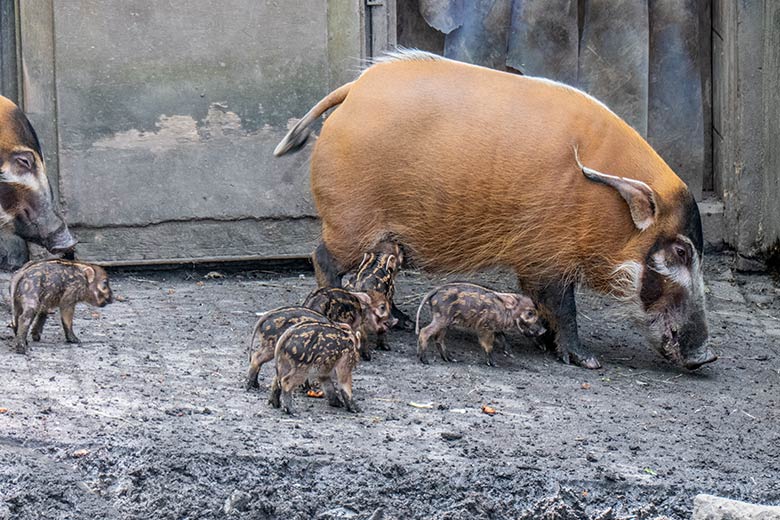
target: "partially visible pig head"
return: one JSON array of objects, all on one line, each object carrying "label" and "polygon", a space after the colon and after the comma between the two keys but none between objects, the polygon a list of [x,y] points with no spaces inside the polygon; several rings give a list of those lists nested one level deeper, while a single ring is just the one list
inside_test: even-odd
[{"label": "partially visible pig head", "polygon": [[56,209],[37,137],[27,118],[16,105],[0,95],[0,225],[11,228],[18,236],[42,246],[54,254],[71,253],[76,243],[62,217]]},{"label": "partially visible pig head", "polygon": [[582,166],[583,172],[588,179],[615,188],[627,202],[634,225],[641,233],[637,244],[644,244],[636,259],[626,261],[615,267],[613,274],[615,281],[615,292],[639,304],[640,319],[646,327],[651,344],[664,358],[691,370],[716,360],[718,356],[707,346],[708,332],[706,320],[704,286],[702,268],[703,239],[700,214],[696,203],[687,187],[666,201],[659,200],[651,187],[644,182],[612,176]]},{"label": "partially visible pig head", "polygon": [[516,293],[497,293],[510,315],[512,320],[519,331],[528,336],[538,336],[545,333],[546,331],[538,312],[536,305],[532,299],[524,295]]}]

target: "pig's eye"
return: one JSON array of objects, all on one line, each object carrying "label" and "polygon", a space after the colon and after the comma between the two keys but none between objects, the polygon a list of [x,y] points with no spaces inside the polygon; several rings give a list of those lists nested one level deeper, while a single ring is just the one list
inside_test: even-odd
[{"label": "pig's eye", "polygon": [[386,311],[386,306],[383,304],[382,303],[379,307],[380,314],[381,313],[385,313]]},{"label": "pig's eye", "polygon": [[532,310],[528,310],[530,311],[526,311],[525,315],[525,319],[527,320],[531,320],[535,318],[536,318],[536,312]]},{"label": "pig's eye", "polygon": [[34,163],[34,159],[31,153],[27,152],[19,153],[14,157],[17,164],[24,169],[29,171],[33,169],[32,168]]},{"label": "pig's eye", "polygon": [[673,248],[675,255],[680,262],[687,265],[690,260],[690,255],[687,248],[685,246],[677,244],[673,246]]}]

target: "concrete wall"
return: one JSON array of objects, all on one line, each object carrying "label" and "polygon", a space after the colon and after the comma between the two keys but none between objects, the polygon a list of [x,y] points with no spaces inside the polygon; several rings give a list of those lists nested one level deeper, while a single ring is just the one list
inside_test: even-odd
[{"label": "concrete wall", "polygon": [[334,86],[352,78],[359,66],[363,34],[359,4],[354,0],[259,2],[252,0],[156,0],[31,0],[20,3],[24,105],[42,139],[52,177],[69,222],[80,241],[79,256],[93,260],[122,262],[259,256],[268,257],[308,254],[317,239],[317,228],[308,188],[308,152],[277,160],[270,153],[287,130],[289,118],[300,117]]}]

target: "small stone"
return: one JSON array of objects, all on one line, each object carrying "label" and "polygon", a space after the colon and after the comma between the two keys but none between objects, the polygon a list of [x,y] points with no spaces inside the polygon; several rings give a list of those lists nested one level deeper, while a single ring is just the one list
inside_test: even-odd
[{"label": "small stone", "polygon": [[463,434],[462,433],[450,432],[441,432],[441,436],[444,440],[448,441],[452,441],[459,440],[463,438]]},{"label": "small stone", "polygon": [[780,506],[768,506],[748,503],[705,494],[695,496],[692,520],[761,520],[780,519]]},{"label": "small stone", "polygon": [[229,515],[235,511],[245,511],[252,497],[246,492],[239,490],[234,490],[226,500],[224,504],[223,510],[226,515]]},{"label": "small stone", "polygon": [[728,282],[718,281],[711,281],[708,285],[711,296],[717,299],[737,303],[745,303],[745,299],[737,287]]},{"label": "small stone", "polygon": [[599,459],[594,453],[590,452],[589,451],[586,455],[586,460],[590,462],[597,462]]}]

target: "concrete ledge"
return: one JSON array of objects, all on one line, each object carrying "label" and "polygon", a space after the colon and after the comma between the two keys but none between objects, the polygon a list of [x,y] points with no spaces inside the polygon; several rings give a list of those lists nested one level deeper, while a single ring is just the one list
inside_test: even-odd
[{"label": "concrete ledge", "polygon": [[711,250],[722,250],[725,242],[725,232],[724,209],[723,202],[713,197],[708,197],[697,203],[701,217],[705,244],[705,248]]},{"label": "concrete ledge", "polygon": [[757,505],[710,495],[702,494],[696,496],[694,500],[694,507],[692,520],[780,520],[780,506],[771,506]]}]

